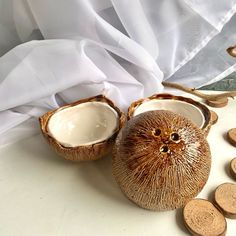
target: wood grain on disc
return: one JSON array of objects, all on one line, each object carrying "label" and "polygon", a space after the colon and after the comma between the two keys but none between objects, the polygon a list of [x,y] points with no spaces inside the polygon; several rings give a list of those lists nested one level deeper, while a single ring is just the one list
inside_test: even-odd
[{"label": "wood grain on disc", "polygon": [[236,179],[236,158],[235,158],[231,160],[230,165],[230,172],[232,176],[232,177]]},{"label": "wood grain on disc", "polygon": [[206,200],[202,199],[194,199],[189,202],[185,206],[183,211],[184,221],[189,231],[194,235],[214,236],[225,235],[227,224],[225,219],[221,212],[210,202]]},{"label": "wood grain on disc", "polygon": [[228,98],[220,98],[222,99],[212,100],[206,100],[206,103],[210,106],[214,107],[219,108],[226,106],[228,103]]},{"label": "wood grain on disc", "polygon": [[233,128],[229,130],[227,134],[227,138],[230,143],[235,146],[236,146],[236,128]]},{"label": "wood grain on disc", "polygon": [[220,208],[226,217],[234,219],[236,219],[236,184],[229,183],[225,183],[219,186],[218,186],[215,192],[215,201],[216,203]]},{"label": "wood grain on disc", "polygon": [[218,120],[218,116],[217,113],[211,110],[210,112],[211,114],[211,122],[213,126]]}]

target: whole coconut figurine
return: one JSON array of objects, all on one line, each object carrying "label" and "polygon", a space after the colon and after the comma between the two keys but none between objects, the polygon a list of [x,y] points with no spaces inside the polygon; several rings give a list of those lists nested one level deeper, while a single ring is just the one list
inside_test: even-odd
[{"label": "whole coconut figurine", "polygon": [[188,119],[169,111],[158,110],[146,112],[132,118],[119,133],[114,147],[113,158],[113,173],[118,184],[126,196],[132,201],[143,208],[159,211],[170,210],[182,207],[191,199],[195,197],[203,188],[208,178],[211,164],[211,156],[209,146],[201,130]]}]

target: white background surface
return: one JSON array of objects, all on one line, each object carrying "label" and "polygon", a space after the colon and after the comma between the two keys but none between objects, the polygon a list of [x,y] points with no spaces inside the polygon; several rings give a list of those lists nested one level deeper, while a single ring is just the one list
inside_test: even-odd
[{"label": "white background surface", "polygon": [[[81,236],[100,235],[139,236],[143,235],[148,236],[170,236],[189,235],[182,223],[182,217],[181,210],[166,212],[154,212],[142,209],[130,202],[120,191],[111,174],[111,157],[93,162],[83,163],[73,163],[66,161],[54,154],[40,135],[28,139],[7,147],[0,149],[0,236],[70,236],[77,235]],[[220,184],[224,182],[236,182],[228,175],[228,165],[231,159],[236,156],[236,148],[227,143],[223,135],[231,128],[236,127],[236,101],[231,99],[228,106],[224,108],[211,109],[216,111],[219,117],[217,124],[213,126],[208,137],[212,154],[212,168],[208,182],[198,197],[211,199],[213,190]],[[236,220],[227,220],[228,225],[227,236],[234,236],[236,231]]]}]

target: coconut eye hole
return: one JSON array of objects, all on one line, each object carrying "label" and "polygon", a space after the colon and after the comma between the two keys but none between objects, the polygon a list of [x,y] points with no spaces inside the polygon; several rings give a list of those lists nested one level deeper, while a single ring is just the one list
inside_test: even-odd
[{"label": "coconut eye hole", "polygon": [[154,136],[160,136],[161,132],[162,131],[158,128],[153,131]]},{"label": "coconut eye hole", "polygon": [[161,145],[160,152],[165,153],[167,153],[169,150],[168,146],[164,145],[162,147]]},{"label": "coconut eye hole", "polygon": [[179,134],[177,133],[172,133],[170,137],[172,141],[176,141],[175,142],[180,140]]}]

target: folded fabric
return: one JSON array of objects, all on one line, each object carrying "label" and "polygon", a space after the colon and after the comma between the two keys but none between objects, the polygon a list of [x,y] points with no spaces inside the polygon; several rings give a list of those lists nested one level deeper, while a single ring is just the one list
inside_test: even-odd
[{"label": "folded fabric", "polygon": [[235,60],[226,53],[225,49],[229,46],[235,44],[235,34],[233,30],[236,23],[236,0],[207,0],[168,0],[162,1],[148,0],[144,1],[140,0],[127,1],[122,0],[0,0],[0,56],[0,110],[0,145],[10,143],[38,132],[38,117],[47,111],[63,104],[102,93],[112,99],[121,109],[126,110],[130,103],[139,98],[163,91],[162,80],[184,84],[190,86],[197,87],[220,80],[235,70],[236,66]]}]

